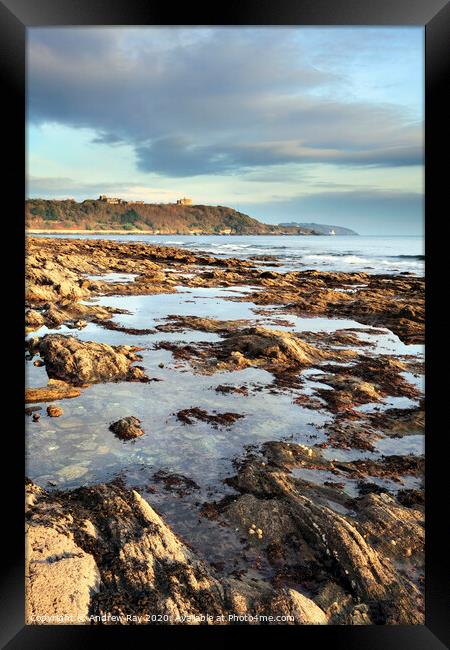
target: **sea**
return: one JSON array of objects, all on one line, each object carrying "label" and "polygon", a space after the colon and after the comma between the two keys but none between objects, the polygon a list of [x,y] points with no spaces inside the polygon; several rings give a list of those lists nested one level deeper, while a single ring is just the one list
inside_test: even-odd
[{"label": "sea", "polygon": [[277,270],[282,271],[297,271],[309,269],[328,271],[365,272],[373,274],[389,274],[410,273],[416,275],[423,275],[425,262],[424,236],[328,236],[305,236],[197,235],[95,234],[55,234],[51,237],[95,239],[103,239],[126,242],[142,242],[160,245],[176,246],[194,252],[202,251],[210,255],[245,259],[263,256],[272,256],[277,258]]}]

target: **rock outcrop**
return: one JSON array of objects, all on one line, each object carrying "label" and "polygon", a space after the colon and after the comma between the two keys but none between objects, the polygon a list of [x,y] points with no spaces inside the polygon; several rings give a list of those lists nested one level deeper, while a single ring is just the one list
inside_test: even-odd
[{"label": "rock outcrop", "polygon": [[[349,613],[356,606],[364,605],[367,620],[377,624],[423,624],[423,597],[415,583],[398,570],[393,560],[400,556],[404,559],[415,555],[414,561],[420,565],[419,549],[423,547],[423,514],[418,511],[411,511],[384,494],[366,496],[359,500],[343,499],[341,490],[319,486],[315,487],[293,477],[289,470],[294,466],[305,466],[305,458],[313,465],[330,469],[330,464],[297,445],[291,445],[291,449],[300,448],[295,456],[281,445],[274,458],[269,446],[267,459],[278,458],[276,465],[251,458],[243,463],[236,476],[228,482],[242,494],[230,503],[225,499],[223,512],[228,520],[248,537],[250,543],[262,546],[272,563],[280,568],[281,573],[293,573],[300,582],[305,575],[312,577],[317,589],[317,585],[335,582],[345,595],[341,605],[346,601],[344,621],[340,616],[339,623],[353,624]],[[341,512],[343,507],[357,510],[358,516],[349,517]],[[262,534],[258,538],[251,534],[251,525],[260,529]],[[413,535],[415,543],[406,541]]]},{"label": "rock outcrop", "polygon": [[140,426],[141,422],[139,419],[133,416],[129,416],[121,419],[111,424],[109,428],[119,439],[123,440],[127,440],[134,439],[143,435],[145,433]]},{"label": "rock outcrop", "polygon": [[147,379],[141,367],[131,365],[141,357],[135,353],[140,349],[134,346],[113,346],[90,341],[81,341],[71,336],[56,334],[51,334],[40,338],[38,346],[39,352],[44,361],[49,377],[66,381],[74,385],[79,385],[112,381],[142,381]]},{"label": "rock outcrop", "polygon": [[[291,624],[326,624],[329,618],[315,602],[291,588],[274,589],[269,586],[257,586],[232,578],[220,578],[212,568],[181,542],[153,509],[135,492],[113,484],[104,484],[51,495],[29,482],[26,489],[27,501],[27,570],[26,577],[27,623],[45,622],[88,623],[225,624],[239,622],[240,617],[247,617],[250,623],[266,622],[267,617],[284,617],[281,622]],[[37,615],[45,619],[36,621]]]},{"label": "rock outcrop", "polygon": [[81,393],[80,389],[71,385],[64,381],[55,379],[49,379],[47,386],[43,387],[30,388],[26,388],[25,393],[25,403],[51,402],[63,399],[68,399],[78,397]]}]

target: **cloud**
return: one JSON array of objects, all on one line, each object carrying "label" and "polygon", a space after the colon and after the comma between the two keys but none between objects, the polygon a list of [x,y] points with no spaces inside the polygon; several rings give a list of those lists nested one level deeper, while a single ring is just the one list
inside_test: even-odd
[{"label": "cloud", "polygon": [[332,72],[312,66],[295,30],[284,28],[248,28],[186,29],[34,28],[30,30],[29,53],[28,116],[33,123],[53,122],[93,129],[97,134],[92,142],[113,145],[128,143],[135,149],[137,170],[173,177],[238,173],[243,169],[274,165],[326,163],[367,166],[401,166],[422,164],[422,126],[401,108],[386,104],[330,99],[336,84],[343,83]]},{"label": "cloud", "polygon": [[102,181],[94,182],[80,182],[68,177],[43,177],[29,176],[27,183],[27,196],[37,198],[41,197],[60,198],[72,197],[84,200],[88,197],[97,198],[101,193],[114,194],[120,193],[121,197],[130,199],[145,198],[149,200],[167,200],[173,198],[173,192],[164,189],[146,187],[139,183]]}]

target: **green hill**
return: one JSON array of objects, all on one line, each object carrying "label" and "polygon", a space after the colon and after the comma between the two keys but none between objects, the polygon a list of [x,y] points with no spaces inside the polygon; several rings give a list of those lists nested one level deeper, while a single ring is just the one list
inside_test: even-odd
[{"label": "green hill", "polygon": [[25,203],[25,219],[27,229],[46,230],[80,230],[97,231],[108,230],[145,231],[157,234],[230,234],[315,234],[311,229],[300,227],[286,227],[264,224],[245,214],[225,206],[162,204],[141,204],[135,203],[111,204],[98,200],[86,200],[80,203],[70,200],[28,199]]}]

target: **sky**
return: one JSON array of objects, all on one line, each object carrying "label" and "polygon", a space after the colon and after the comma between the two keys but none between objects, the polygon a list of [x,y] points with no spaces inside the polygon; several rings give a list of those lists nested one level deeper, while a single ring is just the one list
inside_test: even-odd
[{"label": "sky", "polygon": [[327,28],[305,27],[135,27],[28,28],[27,103],[27,196],[45,198],[96,198],[100,193],[149,202],[172,202],[185,195],[196,204],[227,205],[268,223],[313,221],[352,228],[361,234],[423,234],[423,207],[424,33],[422,27],[339,27]]}]

